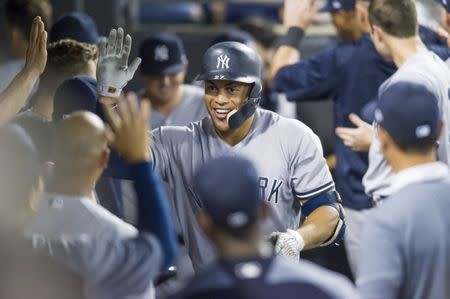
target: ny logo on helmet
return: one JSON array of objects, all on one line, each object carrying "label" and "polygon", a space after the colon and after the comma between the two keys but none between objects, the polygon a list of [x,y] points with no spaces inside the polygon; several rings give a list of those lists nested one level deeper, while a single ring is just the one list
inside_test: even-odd
[{"label": "ny logo on helmet", "polygon": [[219,69],[227,69],[229,68],[229,64],[230,58],[226,55],[220,55],[217,59],[217,64],[216,68]]},{"label": "ny logo on helmet", "polygon": [[169,60],[169,51],[166,45],[159,45],[155,48],[154,53],[154,58],[156,61],[163,62]]}]

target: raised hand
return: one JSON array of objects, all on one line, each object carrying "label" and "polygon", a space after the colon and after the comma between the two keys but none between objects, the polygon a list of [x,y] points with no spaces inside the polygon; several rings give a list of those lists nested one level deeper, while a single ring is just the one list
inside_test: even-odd
[{"label": "raised hand", "polygon": [[136,95],[133,93],[129,93],[124,100],[119,100],[117,109],[113,110],[106,106],[104,110],[110,126],[112,130],[112,135],[110,139],[110,143],[111,147],[121,154],[129,163],[134,163],[146,161],[150,160],[149,139],[149,125],[148,121],[150,110],[150,105],[149,101],[142,101],[140,105],[139,104]]},{"label": "raised hand", "polygon": [[305,30],[310,26],[316,15],[319,10],[319,6],[315,0],[311,5],[311,0],[285,0],[284,4],[283,17],[283,23],[287,28],[292,27],[299,27]]},{"label": "raised hand", "polygon": [[141,58],[135,58],[129,67],[128,65],[128,61],[131,49],[132,41],[131,36],[127,34],[124,40],[124,32],[122,28],[111,30],[108,40],[102,41],[100,45],[100,51],[97,69],[98,92],[101,96],[117,98],[120,96],[122,90],[133,77],[137,69],[141,62]]},{"label": "raised hand", "polygon": [[45,31],[44,24],[39,16],[33,20],[31,29],[29,41],[29,45],[26,54],[26,60],[24,68],[24,72],[29,72],[36,76],[38,76],[42,74],[45,68],[47,61],[47,32]]}]

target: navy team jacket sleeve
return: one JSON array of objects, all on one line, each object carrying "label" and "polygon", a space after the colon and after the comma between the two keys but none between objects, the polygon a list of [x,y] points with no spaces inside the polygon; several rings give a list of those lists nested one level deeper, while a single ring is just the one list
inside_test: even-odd
[{"label": "navy team jacket sleeve", "polygon": [[278,71],[273,81],[273,88],[278,92],[285,93],[288,101],[303,101],[325,99],[332,95],[333,91],[339,82],[339,73],[341,69],[349,60],[353,51],[354,44],[350,43],[339,43],[329,47],[314,56],[304,59],[297,63],[285,66]]},{"label": "navy team jacket sleeve", "polygon": [[160,242],[164,258],[162,269],[166,269],[174,261],[177,251],[177,246],[175,230],[172,220],[167,197],[163,188],[162,182],[158,175],[153,170],[152,162],[143,162],[130,165],[130,173],[133,179],[136,193],[138,200],[138,230],[141,232],[150,232],[154,234]]}]

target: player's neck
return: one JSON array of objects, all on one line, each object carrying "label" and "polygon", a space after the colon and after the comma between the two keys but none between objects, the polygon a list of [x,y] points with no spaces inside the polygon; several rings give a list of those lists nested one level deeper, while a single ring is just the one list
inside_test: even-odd
[{"label": "player's neck", "polygon": [[249,133],[252,127],[255,118],[255,114],[249,118],[238,128],[233,130],[229,130],[225,132],[217,131],[217,132],[219,136],[223,141],[231,146],[234,146],[243,140]]},{"label": "player's neck", "polygon": [[223,242],[216,240],[216,245],[220,258],[225,260],[241,258],[269,257],[270,257],[272,253],[270,247],[266,241],[262,240],[249,240],[245,242],[241,240],[227,239],[228,240],[223,240]]},{"label": "player's neck", "polygon": [[389,163],[395,173],[397,173],[403,170],[416,166],[423,164],[431,163],[436,161],[436,151],[431,151],[426,154],[416,154],[412,153],[408,154],[405,153],[396,155]]},{"label": "player's neck", "polygon": [[71,196],[75,196],[92,198],[96,182],[97,181],[87,174],[86,176],[80,175],[73,175],[69,176],[64,172],[62,172],[55,168],[52,184],[53,185],[52,192]]},{"label": "player's neck", "polygon": [[166,103],[161,103],[157,101],[153,100],[149,96],[149,99],[152,105],[152,109],[157,112],[167,117],[181,104],[183,93],[183,88],[180,86],[174,98],[168,102]]},{"label": "player's neck", "polygon": [[53,108],[53,98],[51,95],[41,91],[36,96],[36,100],[31,109],[33,112],[42,116],[49,120],[52,120]]},{"label": "player's neck", "polygon": [[392,59],[395,65],[399,67],[405,63],[410,57],[416,54],[421,51],[426,49],[419,37],[417,36],[410,38],[399,38],[393,39],[390,46],[392,53]]}]

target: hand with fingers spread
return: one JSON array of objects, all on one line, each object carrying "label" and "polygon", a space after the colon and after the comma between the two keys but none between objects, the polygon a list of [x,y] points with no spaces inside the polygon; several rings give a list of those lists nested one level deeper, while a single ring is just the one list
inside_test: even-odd
[{"label": "hand with fingers spread", "polygon": [[311,0],[285,0],[284,4],[283,17],[283,23],[287,28],[292,27],[299,27],[304,30],[305,30],[310,26],[319,10],[319,6],[316,0],[311,5]]},{"label": "hand with fingers spread", "polygon": [[110,146],[119,153],[130,163],[136,163],[150,160],[149,141],[149,136],[148,132],[149,128],[148,119],[150,111],[150,103],[147,101],[142,101],[140,105],[135,94],[129,93],[124,100],[119,101],[117,110],[114,110],[104,107],[105,114],[113,133],[110,139]]},{"label": "hand with fingers spread", "polygon": [[101,96],[117,98],[120,96],[122,90],[133,77],[141,61],[141,58],[136,58],[128,67],[128,61],[131,49],[132,41],[131,36],[127,34],[124,40],[124,32],[122,28],[117,29],[112,29],[107,41],[102,41],[100,45],[100,52],[97,69],[98,92]]},{"label": "hand with fingers spread", "polygon": [[24,71],[32,73],[36,76],[40,76],[43,72],[45,68],[47,60],[47,32],[45,31],[44,24],[40,17],[36,17],[33,21],[32,26],[30,33],[29,44],[26,54],[26,60],[24,68]]},{"label": "hand with fingers spread", "polygon": [[336,134],[343,142],[343,143],[354,151],[359,152],[368,152],[370,148],[372,141],[372,126],[364,121],[355,114],[351,113],[349,117],[350,121],[357,127],[355,128],[350,128],[340,127],[336,128]]}]

